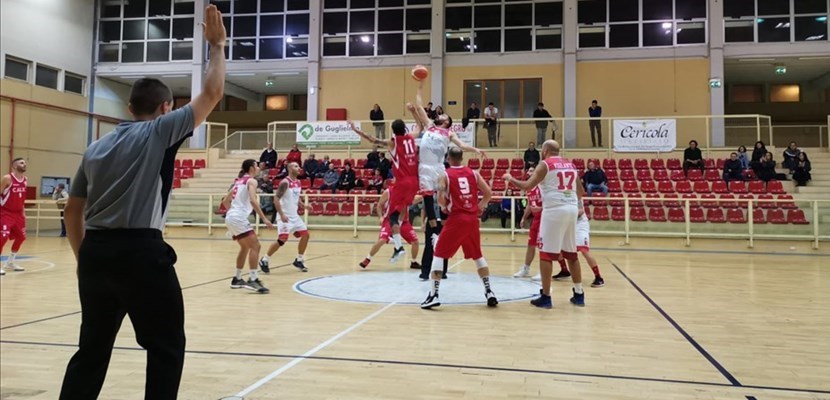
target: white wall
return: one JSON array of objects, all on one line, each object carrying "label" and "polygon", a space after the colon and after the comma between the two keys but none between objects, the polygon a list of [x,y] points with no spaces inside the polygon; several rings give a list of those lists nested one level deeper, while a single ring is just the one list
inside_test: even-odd
[{"label": "white wall", "polygon": [[93,51],[92,45],[94,25],[94,0],[1,0],[0,5],[0,54],[4,59],[6,54],[54,67],[85,76],[89,76]]},{"label": "white wall", "polygon": [[95,83],[93,113],[124,119],[132,119],[127,108],[131,87],[128,85],[118,82],[112,80],[97,78]]}]

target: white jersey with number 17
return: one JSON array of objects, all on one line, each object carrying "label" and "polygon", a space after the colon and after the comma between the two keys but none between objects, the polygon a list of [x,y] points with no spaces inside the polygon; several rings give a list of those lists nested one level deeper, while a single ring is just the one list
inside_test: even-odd
[{"label": "white jersey with number 17", "polygon": [[568,160],[557,156],[545,158],[544,163],[547,168],[546,176],[538,186],[542,193],[542,197],[543,209],[554,208],[565,205],[570,205],[577,206],[578,202],[577,191],[576,185],[580,184],[577,170],[573,164]]}]

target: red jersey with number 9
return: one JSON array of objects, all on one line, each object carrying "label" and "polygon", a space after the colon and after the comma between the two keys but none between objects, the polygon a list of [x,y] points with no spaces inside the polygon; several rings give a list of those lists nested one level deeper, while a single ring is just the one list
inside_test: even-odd
[{"label": "red jersey with number 9", "polygon": [[471,169],[464,166],[453,166],[446,170],[446,174],[448,179],[448,187],[449,203],[448,208],[450,215],[463,214],[469,214],[477,216],[479,212],[478,203],[478,197],[477,174]]},{"label": "red jersey with number 9", "polygon": [[558,156],[545,158],[544,163],[548,170],[544,179],[538,186],[542,193],[542,197],[543,209],[554,208],[565,205],[571,205],[576,206],[578,202],[576,185],[580,184],[577,170],[573,164],[568,160]]},{"label": "red jersey with number 9", "polygon": [[393,177],[398,181],[408,178],[418,178],[418,154],[415,139],[409,134],[393,135],[395,145],[391,152],[391,158],[393,169]]}]

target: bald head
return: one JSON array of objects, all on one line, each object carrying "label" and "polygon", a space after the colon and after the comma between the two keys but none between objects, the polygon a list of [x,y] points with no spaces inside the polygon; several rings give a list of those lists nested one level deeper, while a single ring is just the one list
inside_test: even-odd
[{"label": "bald head", "polygon": [[542,156],[545,158],[553,156],[558,156],[560,152],[560,146],[558,142],[554,140],[548,140],[543,143],[542,148]]}]

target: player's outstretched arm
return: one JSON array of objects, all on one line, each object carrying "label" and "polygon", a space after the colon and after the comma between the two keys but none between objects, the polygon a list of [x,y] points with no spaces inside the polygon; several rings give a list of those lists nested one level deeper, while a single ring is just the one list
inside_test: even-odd
[{"label": "player's outstretched arm", "polygon": [[206,7],[205,20],[202,24],[205,38],[209,45],[210,59],[206,74],[202,92],[194,98],[192,102],[194,129],[202,124],[224,95],[225,75],[226,69],[224,51],[226,43],[226,33],[221,14],[214,4]]},{"label": "player's outstretched arm", "polygon": [[547,173],[547,163],[541,163],[535,170],[533,175],[531,176],[529,180],[525,181],[518,180],[512,177],[508,172],[503,175],[504,180],[509,183],[512,183],[521,189],[526,191],[530,190],[542,182],[545,177]]},{"label": "player's outstretched arm", "polygon": [[247,186],[250,202],[257,215],[259,216],[261,220],[269,229],[273,228],[272,224],[262,210],[259,203],[257,193],[257,180],[252,178],[247,181]]},{"label": "player's outstretched arm", "polygon": [[389,148],[393,147],[393,143],[391,143],[391,139],[387,140],[374,137],[368,135],[364,132],[356,127],[353,121],[347,121],[353,131],[364,139],[376,145],[389,147]]},{"label": "player's outstretched arm", "polygon": [[430,122],[429,118],[426,113],[424,106],[422,97],[423,85],[423,81],[420,81],[418,87],[416,94],[416,103],[414,109],[415,110],[411,110],[416,121],[425,129],[429,126]]},{"label": "player's outstretched arm", "polygon": [[487,183],[483,179],[480,174],[476,173],[477,187],[483,194],[482,198],[478,205],[479,209],[483,211],[489,203],[492,197],[492,193],[491,189]]},{"label": "player's outstretched arm", "polygon": [[472,152],[476,153],[483,158],[486,158],[486,154],[483,150],[473,147],[467,145],[459,139],[456,133],[450,133],[450,138],[451,142],[466,152]]}]

